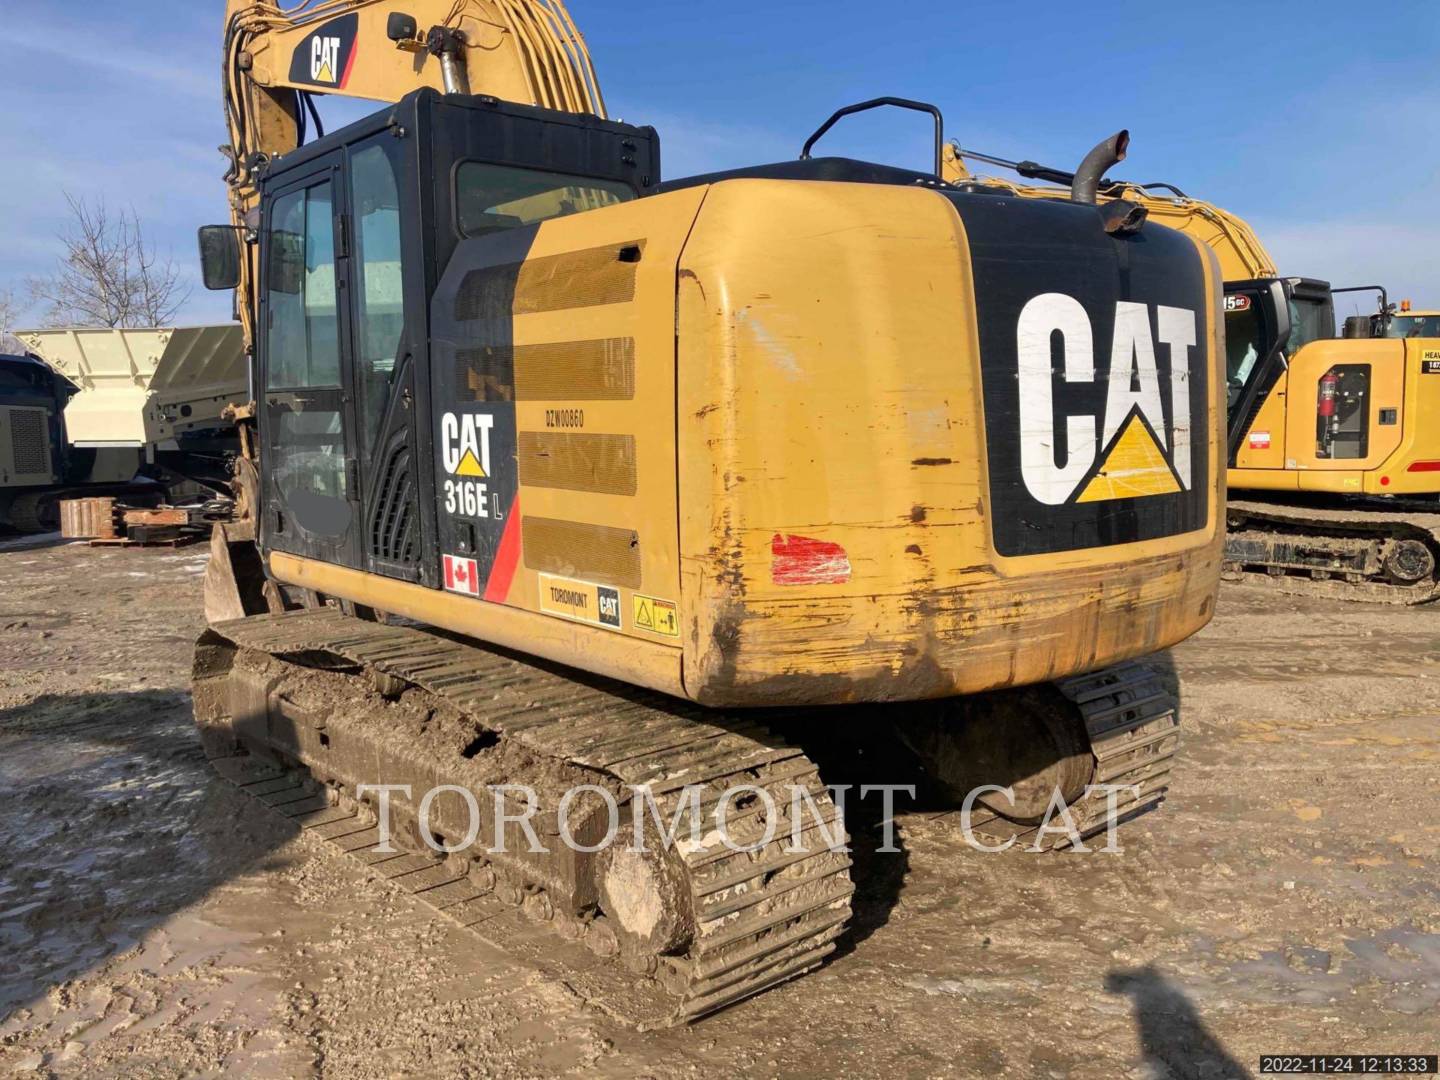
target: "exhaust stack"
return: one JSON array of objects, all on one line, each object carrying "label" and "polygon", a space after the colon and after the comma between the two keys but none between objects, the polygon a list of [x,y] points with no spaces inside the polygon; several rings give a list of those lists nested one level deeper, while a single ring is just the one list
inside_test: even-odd
[{"label": "exhaust stack", "polygon": [[1130,139],[1128,130],[1123,130],[1099,144],[1088,153],[1074,176],[1071,192],[1071,200],[1076,203],[1096,205],[1100,181],[1108,170],[1125,160]]},{"label": "exhaust stack", "polygon": [[469,95],[471,91],[464,49],[467,43],[464,31],[438,26],[429,31],[426,42],[427,51],[440,60],[444,93],[448,95]]}]

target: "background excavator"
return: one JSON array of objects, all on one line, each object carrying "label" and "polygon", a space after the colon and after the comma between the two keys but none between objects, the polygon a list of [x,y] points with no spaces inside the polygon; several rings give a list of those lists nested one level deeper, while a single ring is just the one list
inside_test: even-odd
[{"label": "background excavator", "polygon": [[1440,339],[1440,310],[1416,310],[1410,300],[1403,300],[1396,306],[1391,306],[1382,295],[1380,311],[1368,316],[1350,316],[1345,321],[1345,337],[1398,338],[1402,339],[1419,338]]},{"label": "background excavator", "polygon": [[[1098,185],[1101,202],[1124,203],[1203,242],[1215,252],[1225,276],[1229,436],[1227,568],[1233,573],[1262,573],[1282,587],[1346,599],[1413,604],[1440,598],[1440,317],[1427,312],[1392,311],[1382,287],[1337,288],[1316,279],[1280,277],[1275,262],[1246,221],[1171,185],[1106,181]],[[1065,199],[1071,174],[1031,162],[1009,161],[948,145],[945,179],[963,187],[983,186],[1033,199]],[[1336,294],[1379,292],[1379,313],[1347,320],[1343,338],[1336,332]],[[971,176],[966,159],[998,165],[1045,184],[1028,185]]]},{"label": "background excavator", "polygon": [[168,498],[228,491],[231,460],[238,454],[237,432],[222,414],[229,401],[248,395],[247,373],[238,327],[230,326],[142,329],[89,328],[19,331],[15,337],[27,354],[0,357],[0,525],[27,534],[59,530],[63,500],[107,497],[126,499],[134,505],[151,505]]},{"label": "background excavator", "polygon": [[[905,745],[939,788],[957,798],[987,783],[977,827],[1044,848],[1074,841],[1041,830],[1058,789],[1081,836],[1153,807],[1163,798],[1178,739],[1174,699],[1153,672],[1131,661],[1183,641],[1212,618],[1223,547],[1222,274],[1206,245],[1154,223],[1115,220],[1094,202],[1094,185],[1129,139],[1106,139],[1083,162],[1069,200],[1046,203],[962,192],[932,174],[808,153],[835,122],[881,104],[940,111],[894,98],[840,110],[810,141],[801,160],[662,183],[657,132],[607,120],[585,47],[561,4],[550,0],[334,1],[291,11],[231,0],[225,48],[234,224],[201,231],[206,284],[233,289],[254,351],[256,454],[236,479],[249,520],[217,541],[208,592],[215,620],[196,651],[195,706],[202,742],[219,771],[469,925],[509,903],[612,964],[572,971],[575,987],[619,974],[624,1012],[646,1025],[698,1017],[814,968],[833,949],[850,916],[849,857],[829,839],[840,818],[814,764],[777,729],[859,729],[870,746]],[[586,842],[605,832],[604,803],[585,787],[620,799],[627,822],[648,836],[691,798],[706,826],[682,844],[560,846],[562,822]],[[461,799],[424,800],[440,784],[479,791],[525,783],[547,852],[524,843],[514,817],[468,823]],[[374,116],[305,142],[317,92],[388,100]],[[401,851],[375,856],[375,783],[407,785],[389,804]]]}]

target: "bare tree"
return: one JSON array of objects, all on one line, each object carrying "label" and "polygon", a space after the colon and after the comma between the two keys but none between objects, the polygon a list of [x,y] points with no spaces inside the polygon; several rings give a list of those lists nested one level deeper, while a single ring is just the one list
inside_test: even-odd
[{"label": "bare tree", "polygon": [[0,353],[9,354],[23,354],[25,350],[24,346],[14,335],[20,308],[11,289],[0,290]]},{"label": "bare tree", "polygon": [[66,193],[72,220],[69,228],[58,237],[64,247],[53,275],[30,279],[29,288],[34,301],[45,306],[45,320],[51,325],[127,328],[159,326],[169,323],[191,294],[181,283],[179,268],[168,258],[161,260],[150,244],[134,209],[112,214],[102,200],[93,205]]}]

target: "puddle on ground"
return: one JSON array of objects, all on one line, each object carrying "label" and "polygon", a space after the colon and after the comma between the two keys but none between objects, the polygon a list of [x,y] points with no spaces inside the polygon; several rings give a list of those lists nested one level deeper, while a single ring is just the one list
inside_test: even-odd
[{"label": "puddle on ground", "polygon": [[1233,965],[1229,973],[1235,981],[1227,989],[1248,999],[1321,1005],[1347,994],[1370,988],[1382,998],[1384,1008],[1416,1016],[1440,1006],[1440,935],[1422,932],[1412,927],[1401,927],[1360,938],[1346,938],[1344,954],[1302,946],[1263,952],[1258,958]]},{"label": "puddle on ground", "polygon": [[0,1016],[38,997],[110,957],[143,943],[152,928],[195,902],[247,862],[284,842],[288,830],[265,818],[238,826],[234,806],[239,796],[213,776],[190,729],[187,698],[165,691],[120,691],[41,699],[0,712],[0,781],[11,795],[0,803],[0,834],[7,838],[0,870]]}]

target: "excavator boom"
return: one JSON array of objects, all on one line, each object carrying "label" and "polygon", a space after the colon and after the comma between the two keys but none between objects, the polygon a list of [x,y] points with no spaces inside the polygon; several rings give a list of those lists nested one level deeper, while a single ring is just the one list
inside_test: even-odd
[{"label": "excavator boom", "polygon": [[[561,0],[407,0],[402,11],[379,0],[312,0],[287,9],[261,0],[228,0],[224,36],[224,97],[229,132],[227,176],[233,224],[252,231],[258,227],[258,174],[265,164],[299,147],[321,120],[310,96],[320,94],[392,102],[421,87],[480,95],[568,112],[606,116],[604,101],[585,43]],[[243,259],[236,301],[249,351],[253,351],[253,287],[256,276],[253,244],[250,259]]]},{"label": "excavator boom", "polygon": [[[1102,202],[1122,199],[1143,207],[1151,219],[1192,237],[1215,252],[1225,281],[1254,280],[1278,276],[1275,261],[1249,224],[1237,215],[1206,201],[1190,197],[1168,184],[1143,185],[1107,181],[1100,185],[1099,198]],[[1022,198],[1068,200],[1074,174],[1028,162],[1011,162],[966,150],[952,143],[945,150],[943,178],[951,184],[977,183],[1003,188]],[[1001,178],[973,176],[966,162],[967,157],[1012,169],[1026,179],[1045,180],[1047,184],[1024,184]]]}]

